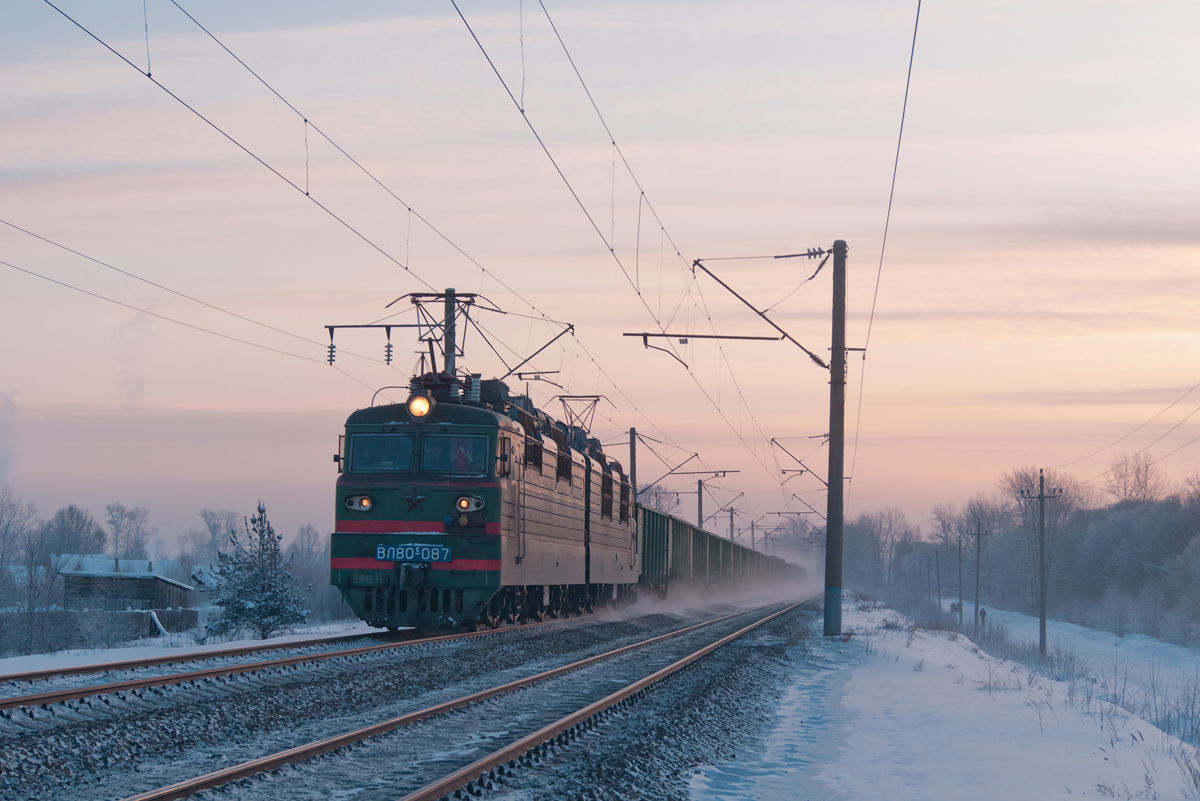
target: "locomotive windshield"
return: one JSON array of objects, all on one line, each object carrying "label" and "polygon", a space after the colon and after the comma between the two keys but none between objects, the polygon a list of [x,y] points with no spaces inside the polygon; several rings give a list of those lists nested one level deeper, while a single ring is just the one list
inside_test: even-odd
[{"label": "locomotive windshield", "polygon": [[412,435],[382,434],[356,434],[351,437],[350,470],[356,472],[384,472],[407,471],[411,468],[412,442]]},{"label": "locomotive windshield", "polygon": [[486,474],[490,449],[488,436],[425,435],[423,442],[422,469],[428,473]]}]

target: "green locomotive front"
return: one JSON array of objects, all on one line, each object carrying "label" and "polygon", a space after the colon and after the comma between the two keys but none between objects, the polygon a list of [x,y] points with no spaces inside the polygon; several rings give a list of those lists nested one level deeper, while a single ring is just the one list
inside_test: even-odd
[{"label": "green locomotive front", "polygon": [[507,417],[477,406],[437,402],[430,393],[417,393],[404,404],[390,404],[357,411],[348,418],[339,460],[343,469],[337,483],[337,526],[331,542],[331,580],[360,619],[379,627],[456,625],[477,618],[500,587],[502,493],[516,424]]}]

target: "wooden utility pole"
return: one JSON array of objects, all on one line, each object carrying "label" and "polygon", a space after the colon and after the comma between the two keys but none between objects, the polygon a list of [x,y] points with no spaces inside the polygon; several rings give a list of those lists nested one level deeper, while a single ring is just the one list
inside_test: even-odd
[{"label": "wooden utility pole", "polygon": [[940,550],[935,550],[935,576],[937,584],[937,590],[936,594],[937,598],[937,612],[939,620],[942,609],[942,595],[940,577]]},{"label": "wooden utility pole", "polygon": [[959,605],[958,610],[958,631],[962,632],[963,603],[964,605],[963,589],[962,551],[963,547],[961,529],[958,535],[958,601]]},{"label": "wooden utility pole", "polygon": [[1023,489],[1021,494],[1024,499],[1037,499],[1039,503],[1039,609],[1039,654],[1043,660],[1047,655],[1047,590],[1049,573],[1046,553],[1045,530],[1045,502],[1048,498],[1053,499],[1061,496],[1063,489],[1053,487],[1048,495],[1045,486],[1044,471],[1039,468],[1039,490],[1037,495],[1033,495],[1031,490]]},{"label": "wooden utility pole", "polygon": [[844,468],[846,356],[846,269],[847,247],[845,240],[836,240],[833,247],[833,297],[830,378],[829,466],[827,481],[827,515],[824,609],[824,636],[841,636],[841,602],[843,578]]},{"label": "wooden utility pole", "polygon": [[981,520],[977,517],[977,528],[975,533],[976,539],[976,571],[974,613],[974,630],[977,634],[980,621],[980,593],[981,571],[981,538],[983,534],[981,526]]}]

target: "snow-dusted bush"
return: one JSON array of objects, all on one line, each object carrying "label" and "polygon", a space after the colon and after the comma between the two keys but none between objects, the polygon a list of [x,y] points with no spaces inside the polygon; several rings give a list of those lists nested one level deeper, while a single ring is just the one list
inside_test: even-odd
[{"label": "snow-dusted bush", "polygon": [[207,626],[208,633],[223,636],[248,628],[263,640],[305,619],[303,608],[304,594],[291,574],[291,559],[282,557],[279,537],[267,519],[264,506],[259,504],[258,514],[245,523],[245,543],[235,530],[229,533],[233,547],[229,552],[220,554],[217,569],[217,584],[212,595],[213,605],[221,609],[220,615]]}]

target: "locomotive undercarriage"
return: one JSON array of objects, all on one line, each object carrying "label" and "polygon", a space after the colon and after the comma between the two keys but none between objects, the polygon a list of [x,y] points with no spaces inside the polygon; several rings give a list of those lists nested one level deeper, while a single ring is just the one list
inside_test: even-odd
[{"label": "locomotive undercarriage", "polygon": [[593,584],[589,585],[539,585],[502,587],[493,597],[475,619],[464,624],[471,632],[484,627],[496,628],[503,623],[518,623],[562,618],[593,612],[602,606],[621,606],[635,602],[637,598],[633,585]]}]

